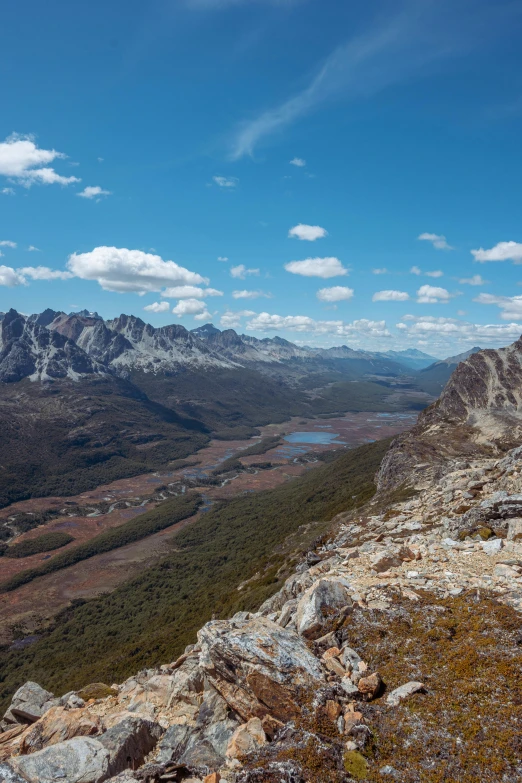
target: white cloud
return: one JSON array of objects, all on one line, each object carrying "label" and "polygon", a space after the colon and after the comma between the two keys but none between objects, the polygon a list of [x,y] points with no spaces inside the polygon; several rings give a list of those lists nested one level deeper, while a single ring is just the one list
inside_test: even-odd
[{"label": "white cloud", "polygon": [[412,266],[410,269],[410,273],[418,276],[422,274],[421,269],[417,266]]},{"label": "white cloud", "polygon": [[32,245],[31,245],[27,248],[28,252],[41,252],[40,249]]},{"label": "white cloud", "polygon": [[16,270],[24,277],[28,277],[34,280],[65,280],[73,278],[74,276],[71,272],[60,270],[54,270],[44,266],[39,266],[37,267],[26,267]]},{"label": "white cloud", "polygon": [[210,296],[222,296],[223,292],[216,289],[210,288],[203,289],[196,286],[184,285],[186,286],[177,286],[168,288],[161,292],[161,296],[166,298],[177,299],[195,298],[200,299]]},{"label": "white cloud", "polygon": [[146,253],[140,250],[101,246],[86,253],[75,253],[70,256],[67,265],[68,270],[81,279],[97,281],[104,290],[122,293],[130,292],[141,293],[160,291],[165,286],[204,284],[209,280],[180,266],[171,260],[165,261],[159,256]]},{"label": "white cloud", "polygon": [[500,342],[504,344],[518,338],[522,332],[522,324],[518,323],[502,324],[476,324],[452,318],[439,318],[428,316],[421,317],[407,316],[401,320],[408,320],[408,324],[398,322],[397,327],[406,337],[443,337],[443,345],[447,345],[447,340],[451,338],[469,344],[473,344],[481,340]]},{"label": "white cloud", "polygon": [[372,301],[406,301],[410,299],[410,297],[408,293],[396,290],[383,290],[375,293],[372,298]]},{"label": "white cloud", "polygon": [[386,274],[388,273],[388,269],[383,267],[384,268],[375,268],[371,271],[375,275],[381,275]]},{"label": "white cloud", "polygon": [[441,303],[446,303],[451,299],[451,294],[444,288],[427,285],[422,285],[417,292],[417,302],[420,303],[430,304]]},{"label": "white cloud", "polygon": [[207,309],[206,303],[200,300],[194,298],[192,299],[184,299],[179,301],[172,311],[173,313],[179,317],[183,317],[187,315],[196,315],[208,312]]},{"label": "white cloud", "polygon": [[313,241],[317,240],[319,238],[324,238],[328,233],[325,229],[319,226],[315,226],[303,224],[299,224],[289,230],[288,237],[292,238],[296,238],[300,240]]},{"label": "white cloud", "polygon": [[165,301],[161,302],[155,302],[151,304],[144,307],[143,309],[146,311],[157,313],[165,312],[169,311],[170,307],[169,303]]},{"label": "white cloud", "polygon": [[213,176],[213,181],[221,188],[234,188],[239,184],[239,179],[235,177]]},{"label": "white cloud", "polygon": [[59,159],[65,159],[66,155],[55,150],[47,150],[38,148],[31,136],[25,136],[17,134],[13,134],[0,143],[0,175],[7,177],[29,188],[33,183],[66,185],[82,181],[75,176],[67,177],[61,176],[52,168],[45,165]]},{"label": "white cloud", "polygon": [[425,275],[431,278],[439,278],[443,276],[445,274],[440,270],[433,270],[435,271],[430,271],[425,273]]},{"label": "white cloud", "polygon": [[470,251],[478,263],[492,262],[499,262],[508,260],[512,260],[516,264],[522,264],[522,243],[518,243],[513,241],[500,242],[492,248],[487,250],[482,248]]},{"label": "white cloud", "polygon": [[418,236],[418,240],[431,242],[436,249],[446,250],[450,250],[454,249],[448,244],[444,235],[439,235],[432,233],[423,233]]},{"label": "white cloud", "polygon": [[356,320],[350,323],[346,323],[340,320],[332,321],[317,321],[307,316],[281,316],[264,312],[254,316],[247,324],[247,328],[255,331],[268,332],[286,329],[293,331],[323,335],[332,334],[343,337],[357,335],[363,335],[367,337],[389,337],[390,333],[386,327],[385,321],[372,321],[365,319]]},{"label": "white cloud", "polygon": [[232,292],[232,297],[235,299],[248,299],[267,298],[271,298],[272,295],[270,293],[266,293],[262,291],[256,290],[236,290]]},{"label": "white cloud", "polygon": [[4,195],[15,195],[15,192],[13,188],[9,187],[5,187],[1,189],[1,193]]},{"label": "white cloud", "polygon": [[245,310],[233,312],[233,311],[228,310],[220,317],[220,325],[227,329],[233,329],[237,328],[241,326],[241,319],[245,317],[249,317],[255,315],[255,312],[250,310]]},{"label": "white cloud", "polygon": [[3,240],[1,241],[0,242],[0,246],[3,247],[8,247],[14,249],[17,247],[17,243],[9,240]]},{"label": "white cloud", "polygon": [[95,199],[101,196],[105,196],[112,195],[110,191],[102,189],[100,186],[86,186],[83,191],[77,193],[76,195],[83,198],[88,199]]},{"label": "white cloud", "polygon": [[351,288],[342,286],[332,286],[334,287],[329,287],[318,290],[316,295],[319,300],[325,302],[335,302],[349,300],[353,297],[355,291]]},{"label": "white cloud", "polygon": [[194,315],[194,320],[199,321],[209,321],[212,317],[210,312],[208,310],[204,310],[204,311],[196,315]]},{"label": "white cloud", "polygon": [[16,271],[13,268],[2,265],[0,265],[0,286],[12,287],[25,284],[25,279]]},{"label": "white cloud", "polygon": [[481,275],[476,274],[469,278],[465,278],[458,280],[462,284],[467,284],[473,286],[480,286],[484,285],[488,282],[482,278]]},{"label": "white cloud", "polygon": [[218,256],[217,260],[221,262],[228,262],[229,260],[229,258],[225,256]]},{"label": "white cloud", "polygon": [[319,277],[325,279],[337,276],[343,276],[348,274],[348,270],[343,265],[339,259],[334,257],[327,257],[323,258],[310,258],[300,261],[293,261],[285,264],[286,271],[308,277]]},{"label": "white cloud", "polygon": [[495,305],[499,307],[501,311],[500,317],[504,320],[522,319],[522,295],[510,297],[506,296],[498,296],[484,293],[480,293],[473,301],[486,305]]},{"label": "white cloud", "polygon": [[260,270],[257,268],[253,269],[249,269],[245,267],[245,265],[241,264],[231,268],[230,273],[231,277],[238,279],[246,279],[247,276],[252,275],[257,276],[260,274]]},{"label": "white cloud", "polygon": [[301,168],[306,166],[306,160],[303,159],[298,157],[295,157],[290,161],[290,165]]}]

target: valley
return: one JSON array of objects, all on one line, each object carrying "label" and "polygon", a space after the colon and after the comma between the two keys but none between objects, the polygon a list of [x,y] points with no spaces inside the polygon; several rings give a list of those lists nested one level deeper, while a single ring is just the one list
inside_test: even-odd
[{"label": "valley", "polygon": [[[305,419],[296,417],[282,424],[273,424],[260,428],[261,435],[247,440],[227,441],[214,440],[186,460],[189,465],[175,470],[147,473],[109,483],[75,496],[35,498],[13,504],[0,512],[0,525],[6,520],[16,528],[17,520],[49,515],[48,521],[16,537],[16,543],[37,538],[44,533],[69,533],[75,540],[58,550],[60,554],[92,539],[104,531],[115,528],[155,507],[168,497],[189,490],[201,493],[205,510],[218,501],[226,501],[246,493],[270,490],[322,464],[321,456],[398,434],[413,426],[417,413],[367,413],[361,412],[337,417]],[[171,551],[173,535],[187,525],[196,522],[204,512],[200,512],[141,540],[94,556],[6,593],[0,595],[0,644],[10,644],[14,640],[32,636],[72,601],[91,598],[111,590],[150,566]],[[56,552],[47,552],[21,558],[3,557],[1,561],[2,583],[18,574],[48,561]],[[267,438],[278,438],[282,441],[262,455],[241,456],[241,452]],[[235,470],[216,477],[211,474],[225,461],[237,455],[244,466],[244,472]]]}]

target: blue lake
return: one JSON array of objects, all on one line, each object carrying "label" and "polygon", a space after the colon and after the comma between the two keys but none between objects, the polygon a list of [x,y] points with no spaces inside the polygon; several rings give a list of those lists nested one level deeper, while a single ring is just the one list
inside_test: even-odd
[{"label": "blue lake", "polygon": [[290,443],[303,443],[327,445],[333,443],[344,444],[344,441],[337,441],[338,433],[310,431],[312,432],[294,432],[284,437],[284,440]]}]

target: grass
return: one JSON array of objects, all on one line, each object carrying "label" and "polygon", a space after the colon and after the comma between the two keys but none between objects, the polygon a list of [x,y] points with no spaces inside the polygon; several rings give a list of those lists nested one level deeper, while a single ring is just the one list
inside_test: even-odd
[{"label": "grass", "polygon": [[281,586],[292,565],[292,551],[306,549],[317,536],[328,528],[330,519],[339,512],[360,506],[374,494],[373,477],[389,445],[388,439],[344,452],[334,463],[313,470],[273,490],[238,497],[202,515],[199,521],[178,532],[173,538],[173,552],[159,563],[109,594],[69,608],[56,619],[55,624],[41,639],[20,653],[6,649],[0,651],[0,702],[6,703],[20,684],[31,678],[58,694],[91,682],[118,682],[142,668],[172,661],[188,644],[194,642],[197,630],[214,615],[227,617],[239,609],[253,609]]}]

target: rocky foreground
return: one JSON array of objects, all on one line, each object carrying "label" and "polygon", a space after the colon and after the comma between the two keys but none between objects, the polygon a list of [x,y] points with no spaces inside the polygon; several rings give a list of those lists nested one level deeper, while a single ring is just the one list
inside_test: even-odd
[{"label": "rocky foreground", "polygon": [[408,499],[390,504],[378,494],[362,515],[338,517],[332,539],[307,554],[282,589],[255,612],[208,622],[179,659],[111,686],[97,684],[57,697],[31,681],[16,692],[2,722],[0,737],[0,781],[11,783],[70,783],[194,781],[239,783],[370,780],[379,781],[502,781],[508,783],[522,779],[522,707],[520,610],[522,606],[522,447],[502,457],[448,462],[444,477]]}]

